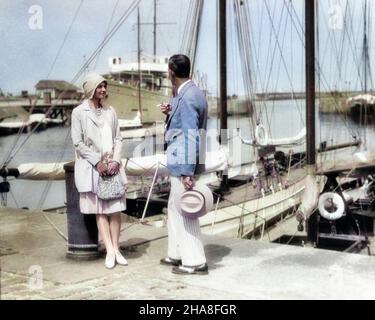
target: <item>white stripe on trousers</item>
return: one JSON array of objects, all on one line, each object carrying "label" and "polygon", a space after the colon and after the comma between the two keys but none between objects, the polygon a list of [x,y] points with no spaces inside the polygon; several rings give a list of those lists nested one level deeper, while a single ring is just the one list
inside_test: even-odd
[{"label": "white stripe on trousers", "polygon": [[182,259],[182,264],[185,266],[197,266],[206,263],[206,259],[203,244],[201,238],[201,233],[199,219],[189,219],[184,217],[177,211],[174,200],[175,195],[178,185],[182,183],[179,177],[170,176],[171,183],[171,187],[168,205],[168,257],[175,259]]}]

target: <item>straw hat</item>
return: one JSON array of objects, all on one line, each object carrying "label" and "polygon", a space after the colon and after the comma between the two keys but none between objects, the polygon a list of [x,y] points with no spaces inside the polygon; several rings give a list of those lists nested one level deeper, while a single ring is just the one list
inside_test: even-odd
[{"label": "straw hat", "polygon": [[83,83],[83,88],[86,98],[91,99],[93,98],[96,89],[102,82],[106,82],[107,84],[107,80],[103,77],[100,75],[96,73],[92,73],[88,75],[87,76]]},{"label": "straw hat", "polygon": [[210,189],[204,184],[197,181],[193,189],[189,190],[185,190],[184,186],[180,185],[175,193],[174,201],[178,212],[182,215],[190,219],[196,219],[203,216],[211,210],[213,206],[213,195]]}]

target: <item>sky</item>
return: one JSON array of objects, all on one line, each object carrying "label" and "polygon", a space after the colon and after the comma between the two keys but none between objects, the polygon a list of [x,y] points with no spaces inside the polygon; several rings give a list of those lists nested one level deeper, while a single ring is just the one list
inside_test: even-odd
[{"label": "sky", "polygon": [[[35,91],[35,84],[42,79],[51,79],[71,81],[87,59],[98,46],[104,37],[111,21],[111,27],[130,6],[133,0],[16,0],[0,0],[0,38],[2,44],[0,48],[0,88],[5,93],[19,94],[21,90]],[[251,57],[255,91],[300,91],[304,90],[304,50],[300,35],[303,22],[303,0],[243,0],[248,1],[251,24],[250,36],[252,40]],[[320,0],[319,5],[319,59],[326,89],[360,86],[358,60],[361,50],[363,22],[361,12],[364,0]],[[172,23],[158,26],[158,47],[157,54],[168,56],[178,52],[182,42],[182,37],[189,1],[185,0],[158,0],[158,21]],[[196,67],[202,73],[207,74],[208,88],[213,95],[217,92],[216,17],[216,0],[205,0]],[[137,40],[136,27],[136,11],[134,11],[102,51],[98,60],[91,65],[89,71],[108,72],[107,62],[109,57],[121,56],[124,62],[136,56]],[[234,4],[229,0],[228,29],[228,87],[230,94],[244,91],[241,67],[243,63],[239,57],[234,15],[231,9]],[[152,54],[152,26],[142,26],[141,47],[143,52]],[[153,22],[153,0],[142,0],[140,6],[141,18],[142,22]],[[352,22],[347,32],[340,24],[340,16]],[[370,43],[370,58],[374,61],[375,53],[374,44]],[[375,8],[375,0],[368,0],[371,5]],[[71,24],[78,8],[80,8],[73,24]],[[341,46],[339,41],[349,34]],[[75,85],[80,85],[82,79],[78,79]]]},{"label": "sky", "polygon": [[[39,79],[46,79],[55,59],[58,58],[48,79],[62,79],[71,81],[86,59],[92,54],[104,37],[117,0],[85,0],[82,4],[76,19],[61,51],[58,56],[59,49],[68,30],[81,0],[67,0],[63,1],[53,0],[43,0],[21,1],[1,0],[0,5],[0,37],[3,44],[0,49],[1,56],[0,65],[2,77],[0,87],[4,92],[18,92],[22,89],[34,90],[35,85]],[[107,61],[110,56],[122,56],[125,60],[136,53],[137,45],[136,38],[137,34],[134,25],[136,21],[136,12],[133,12],[103,50],[95,69],[99,71],[108,70]],[[159,27],[159,33],[158,53],[167,55],[178,50],[179,25],[167,30],[163,26]],[[178,1],[169,1],[161,0],[158,5],[159,13],[161,22],[172,22],[180,16]],[[142,48],[145,52],[152,53],[152,26],[144,26],[142,33]],[[148,0],[140,2],[141,20],[145,22],[151,22],[153,17],[151,7],[152,1]],[[119,0],[112,22],[112,27],[133,1]],[[36,4],[42,11],[41,26],[33,24],[35,13],[33,8]],[[171,13],[178,11],[177,17]]]}]

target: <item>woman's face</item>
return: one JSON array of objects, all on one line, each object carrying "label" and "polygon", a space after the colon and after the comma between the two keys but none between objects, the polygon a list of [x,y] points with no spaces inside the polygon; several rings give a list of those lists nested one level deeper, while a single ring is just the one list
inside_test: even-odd
[{"label": "woman's face", "polygon": [[100,100],[105,98],[106,96],[106,90],[107,86],[106,82],[103,81],[96,89],[94,96],[94,99],[98,99]]}]

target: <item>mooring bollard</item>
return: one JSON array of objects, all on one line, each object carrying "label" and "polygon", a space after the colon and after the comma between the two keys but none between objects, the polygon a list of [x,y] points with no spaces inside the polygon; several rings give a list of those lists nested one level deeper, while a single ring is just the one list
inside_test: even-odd
[{"label": "mooring bollard", "polygon": [[98,244],[98,231],[96,221],[96,215],[92,214],[87,215],[80,213],[79,198],[79,193],[75,186],[74,177],[74,162],[71,162],[64,165],[66,186],[67,208],[68,245],[67,258],[83,260],[91,260],[99,257]]}]

